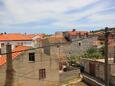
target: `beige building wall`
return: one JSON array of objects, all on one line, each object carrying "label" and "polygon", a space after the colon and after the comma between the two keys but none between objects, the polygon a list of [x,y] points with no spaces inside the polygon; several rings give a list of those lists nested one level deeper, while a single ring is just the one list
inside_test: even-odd
[{"label": "beige building wall", "polygon": [[[43,49],[39,49],[26,52],[16,58],[13,62],[14,69],[15,71],[14,76],[15,74],[14,79],[14,86],[49,86],[47,85],[56,86],[54,85],[59,84],[59,67],[58,60],[55,58],[57,58],[57,54],[55,53],[57,48],[55,47],[51,48],[51,52],[52,50],[53,49],[53,54],[52,52],[50,56],[49,56],[43,53]],[[5,65],[1,67],[0,70],[0,86],[3,86],[4,85],[5,77],[5,72],[6,68]],[[39,80],[39,69],[46,69],[46,77],[45,79]],[[35,62],[30,62],[29,59],[28,52],[35,52]]]}]

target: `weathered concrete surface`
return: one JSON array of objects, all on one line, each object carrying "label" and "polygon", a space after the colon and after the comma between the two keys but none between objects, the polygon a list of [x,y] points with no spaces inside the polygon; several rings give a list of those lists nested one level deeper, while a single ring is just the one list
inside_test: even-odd
[{"label": "weathered concrete surface", "polygon": [[106,86],[103,84],[105,83],[101,81],[96,78],[91,76],[87,74],[83,74],[83,80],[91,86]]},{"label": "weathered concrete surface", "polygon": [[[61,46],[60,47],[60,52],[64,54],[64,55],[68,57],[71,56],[78,56],[83,55],[84,52],[89,48],[93,46],[93,42],[98,39],[96,38],[98,37],[92,37],[90,38],[84,38],[84,39],[79,41],[75,41],[71,43],[65,44]],[[79,46],[79,43],[81,43],[81,46]]]},{"label": "weathered concrete surface", "polygon": [[[43,51],[42,48],[39,52],[39,49],[30,51],[23,53],[19,56],[13,61],[13,65],[15,73],[13,74],[15,74],[14,77],[14,86],[45,86],[54,84],[52,85],[54,86],[59,83],[59,67],[58,60],[56,60],[57,56],[56,53],[53,53],[57,51],[56,50],[54,47],[52,54],[51,52],[51,56],[49,56],[45,55],[42,51]],[[0,86],[3,86],[5,82],[5,77],[6,65],[2,65],[4,66],[1,66],[0,71]],[[39,79],[39,69],[43,69],[45,68],[46,70],[46,78],[42,80]],[[29,58],[28,53],[30,52],[35,52],[35,61],[31,62],[30,60],[29,62]]]}]

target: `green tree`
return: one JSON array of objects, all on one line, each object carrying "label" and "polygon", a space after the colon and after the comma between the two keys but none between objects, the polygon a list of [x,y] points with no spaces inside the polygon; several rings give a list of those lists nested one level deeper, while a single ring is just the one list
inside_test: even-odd
[{"label": "green tree", "polygon": [[103,57],[105,54],[105,46],[103,45],[100,49],[99,47],[99,52],[103,53],[102,54]]},{"label": "green tree", "polygon": [[89,48],[83,56],[83,58],[98,59],[99,59],[103,57],[101,52],[100,52],[95,48]]},{"label": "green tree", "polygon": [[70,62],[76,62],[77,58],[76,56],[70,56],[72,57],[67,57],[69,63]]},{"label": "green tree", "polygon": [[70,56],[72,57],[67,57],[67,58],[69,65],[74,66],[76,65],[78,57],[76,56]]}]

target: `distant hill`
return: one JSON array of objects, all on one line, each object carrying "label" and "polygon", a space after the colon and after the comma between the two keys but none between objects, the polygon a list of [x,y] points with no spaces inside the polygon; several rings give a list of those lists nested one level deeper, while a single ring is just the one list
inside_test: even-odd
[{"label": "distant hill", "polygon": [[[106,29],[101,29],[99,30],[89,31],[94,33],[99,32],[104,32],[105,30]],[[109,31],[114,32],[115,32],[115,27],[111,28],[109,28]]]}]

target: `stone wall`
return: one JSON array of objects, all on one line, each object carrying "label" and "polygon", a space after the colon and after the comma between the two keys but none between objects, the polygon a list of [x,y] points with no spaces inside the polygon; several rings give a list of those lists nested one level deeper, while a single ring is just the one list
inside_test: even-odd
[{"label": "stone wall", "polygon": [[[60,46],[60,52],[64,54],[64,55],[68,57],[69,56],[78,56],[83,55],[84,52],[89,48],[93,46],[93,41],[97,40],[97,37],[93,37],[89,38],[84,38],[84,39],[79,41],[75,41],[71,43],[63,44],[65,45]],[[79,44],[80,42],[80,46]]]},{"label": "stone wall", "polygon": [[[55,53],[51,53],[51,56],[49,56],[43,53],[43,49],[36,49],[38,50],[33,50],[26,52],[25,52],[16,58],[13,62],[14,72],[15,70],[14,77],[14,86],[45,86],[50,85],[54,86],[59,83],[59,67],[58,60],[56,60],[57,56]],[[1,67],[0,70],[0,86],[3,86],[4,85],[5,77],[5,72],[6,68],[5,65]],[[46,69],[46,78],[41,80],[39,80],[39,69],[41,69],[44,68]],[[29,59],[28,52],[35,52],[35,60],[34,62],[30,62]],[[53,47],[53,49],[56,49],[56,47]]]},{"label": "stone wall", "polygon": [[[95,76],[94,77],[98,78],[100,80],[104,81],[105,80],[104,76],[105,77],[104,73],[105,73],[104,67],[105,68],[104,62],[101,62],[87,59],[81,59],[81,63],[84,67],[85,68],[85,72],[89,73],[87,74],[92,74],[90,72],[90,68],[89,63],[91,63],[91,62],[95,64]],[[114,80],[115,82],[115,64],[114,63],[110,63],[112,64],[109,64],[109,78],[110,84],[113,84],[110,86],[115,86]]]}]

